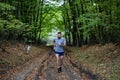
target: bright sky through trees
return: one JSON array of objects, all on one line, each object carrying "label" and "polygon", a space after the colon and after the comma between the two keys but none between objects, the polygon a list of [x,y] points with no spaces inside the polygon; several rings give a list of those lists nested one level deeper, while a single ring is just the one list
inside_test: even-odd
[{"label": "bright sky through trees", "polygon": [[45,2],[48,4],[53,4],[57,6],[61,6],[63,4],[63,0],[57,0],[59,1],[51,0],[46,0]]}]

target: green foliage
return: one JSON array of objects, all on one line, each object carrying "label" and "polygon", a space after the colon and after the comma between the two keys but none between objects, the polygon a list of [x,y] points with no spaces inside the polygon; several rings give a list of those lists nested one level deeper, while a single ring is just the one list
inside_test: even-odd
[{"label": "green foliage", "polygon": [[[0,39],[0,43],[1,45],[2,41],[7,40],[15,40],[13,41],[18,40],[20,40],[18,39],[22,38],[23,35],[28,34],[24,32],[28,31],[24,28],[27,28],[24,26],[28,26],[26,25],[19,20],[15,19],[14,14],[13,16],[13,12],[15,9],[16,8],[8,4],[4,3],[0,3],[1,10],[0,11],[1,11],[0,18],[1,16],[0,21],[0,35],[1,35]],[[19,36],[20,38],[18,38]]]},{"label": "green foliage", "polygon": [[[64,29],[63,24],[62,17],[60,17],[61,15],[61,11],[59,7],[54,4],[45,4],[47,3],[43,0],[44,1],[39,0],[31,1],[28,0],[24,1],[14,0],[12,1],[2,1],[5,3],[0,3],[1,11],[2,14],[0,14],[0,31],[3,32],[3,33],[0,34],[3,35],[4,33],[5,32],[7,33],[6,36],[7,36],[6,39],[20,40],[22,39],[23,41],[30,40],[34,41],[36,43],[41,43],[39,42],[43,39],[45,40],[50,35],[47,35],[55,29],[63,30]],[[12,5],[9,5],[10,4]]]},{"label": "green foliage", "polygon": [[[72,41],[72,44],[76,45],[81,44],[79,45],[85,44],[89,44],[98,43],[102,44],[108,42],[120,42],[120,24],[119,19],[120,21],[119,12],[120,14],[119,7],[119,1],[117,0],[113,1],[113,0],[100,1],[94,0],[93,1],[87,0],[83,0],[79,1],[79,0],[74,1],[72,0],[68,0],[66,3],[64,0],[63,11],[64,23],[66,26],[66,36],[67,36],[69,40],[67,41]],[[72,39],[71,37],[72,35]]]},{"label": "green foliage", "polygon": [[0,3],[0,8],[1,6],[0,10],[3,11],[11,11],[15,10],[15,7],[10,5],[6,3]]},{"label": "green foliage", "polygon": [[66,1],[64,0],[64,4],[60,5],[58,5],[62,3],[62,0],[54,0],[50,1],[42,0],[27,0],[23,1],[17,0],[7,1],[9,0],[3,0],[5,1],[1,1],[0,6],[0,31],[2,36],[5,31],[4,37],[6,34],[6,39],[10,37],[8,36],[14,36],[11,38],[18,38],[20,41],[19,37],[29,39],[39,44],[42,39],[46,39],[53,30],[60,31],[65,31],[65,36],[69,44],[79,45],[79,46],[83,44],[97,43],[116,42],[120,42],[120,25],[120,19],[119,15],[120,13],[119,8],[120,8],[118,0],[112,1],[114,0],[99,1],[95,0],[89,1],[91,0],[68,0]]}]

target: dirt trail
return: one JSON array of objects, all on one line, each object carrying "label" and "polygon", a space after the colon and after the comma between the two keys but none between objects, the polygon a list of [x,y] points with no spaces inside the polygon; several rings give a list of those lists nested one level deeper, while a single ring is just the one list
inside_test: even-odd
[{"label": "dirt trail", "polygon": [[52,50],[50,50],[45,52],[44,51],[44,55],[38,57],[30,63],[28,63],[23,67],[25,68],[20,69],[16,72],[12,73],[7,73],[10,75],[4,76],[6,77],[0,79],[1,80],[82,80],[79,74],[75,71],[73,70],[75,69],[71,69],[73,68],[69,66],[69,63],[66,57],[64,59],[63,68],[63,72],[61,73],[57,73],[56,60],[56,59]]}]

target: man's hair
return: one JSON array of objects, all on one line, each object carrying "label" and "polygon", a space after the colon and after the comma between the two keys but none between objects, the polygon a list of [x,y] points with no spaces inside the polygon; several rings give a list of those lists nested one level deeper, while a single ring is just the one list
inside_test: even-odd
[{"label": "man's hair", "polygon": [[56,33],[59,34],[61,34],[61,32]]}]

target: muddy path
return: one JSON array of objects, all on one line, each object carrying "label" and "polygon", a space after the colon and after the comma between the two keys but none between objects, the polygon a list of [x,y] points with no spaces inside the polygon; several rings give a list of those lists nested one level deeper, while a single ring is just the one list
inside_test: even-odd
[{"label": "muddy path", "polygon": [[35,80],[81,80],[80,75],[79,77],[75,75],[75,72],[71,71],[71,70],[67,64],[66,63],[68,62],[64,61],[63,67],[62,65],[63,69],[63,72],[61,73],[57,73],[56,59],[54,55],[52,54],[50,54],[48,59],[45,61],[44,62],[39,68],[38,72],[35,78]]},{"label": "muddy path", "polygon": [[20,67],[17,71],[17,72],[12,71],[7,73],[7,75],[6,75],[1,78],[0,79],[1,80],[84,80],[86,79],[82,79],[81,75],[79,71],[79,69],[75,68],[76,67],[71,64],[69,59],[67,58],[69,57],[65,57],[68,55],[65,55],[64,60],[63,67],[62,65],[63,71],[61,73],[57,73],[56,59],[53,51],[52,50],[48,50],[46,51],[45,51],[43,55],[41,55],[36,58],[32,60],[30,61],[32,62],[26,63],[24,66],[23,64],[21,69]]}]

